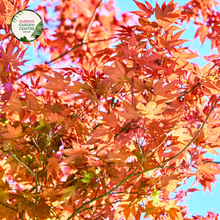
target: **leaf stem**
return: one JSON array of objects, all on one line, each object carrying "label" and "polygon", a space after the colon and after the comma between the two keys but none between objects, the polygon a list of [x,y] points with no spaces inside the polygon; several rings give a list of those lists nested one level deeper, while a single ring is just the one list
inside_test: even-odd
[{"label": "leaf stem", "polygon": [[119,133],[117,133],[114,137],[114,139],[120,134],[125,131],[127,131],[127,129],[132,123],[132,121],[130,122],[121,129]]}]

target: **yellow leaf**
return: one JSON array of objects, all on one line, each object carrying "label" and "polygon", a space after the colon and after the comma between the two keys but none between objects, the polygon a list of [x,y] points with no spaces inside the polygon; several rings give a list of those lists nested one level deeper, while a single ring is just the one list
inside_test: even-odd
[{"label": "yellow leaf", "polygon": [[4,190],[0,188],[0,202],[4,204],[7,204],[8,197],[9,193],[4,191]]},{"label": "yellow leaf", "polygon": [[205,148],[209,153],[219,155],[217,151],[207,145],[206,144]]},{"label": "yellow leaf", "polygon": [[142,103],[138,103],[136,108],[144,115],[149,115],[153,114],[153,111],[156,107],[156,102],[152,101],[149,101],[145,107]]}]

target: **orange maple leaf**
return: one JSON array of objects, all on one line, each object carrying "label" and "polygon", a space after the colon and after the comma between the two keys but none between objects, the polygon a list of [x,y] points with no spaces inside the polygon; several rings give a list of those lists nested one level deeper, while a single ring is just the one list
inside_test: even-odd
[{"label": "orange maple leaf", "polygon": [[[146,5],[145,5],[142,3],[134,0],[134,1],[138,7],[138,8],[142,10],[142,11],[137,11],[131,12],[137,15],[148,17],[148,18],[151,17],[152,13],[153,15],[153,9],[151,5],[151,4],[146,1],[145,0]],[[142,12],[143,10],[145,12]]]},{"label": "orange maple leaf", "polygon": [[119,61],[115,61],[114,66],[116,67],[108,66],[104,66],[103,68],[103,72],[107,75],[111,77],[112,83],[123,83],[126,78],[126,72],[123,66]]},{"label": "orange maple leaf", "polygon": [[14,111],[21,112],[23,108],[22,102],[21,102],[19,97],[15,91],[12,91],[12,93],[8,102],[6,104],[4,108],[3,106],[3,109],[5,112],[10,111]]},{"label": "orange maple leaf", "polygon": [[[44,88],[58,92],[65,90],[65,89],[68,84],[69,86],[70,80],[69,78],[64,79],[64,78],[60,73],[53,71],[54,73],[55,78],[48,76],[44,74],[41,74],[49,81],[51,82],[46,84],[41,86]],[[66,81],[68,82],[65,82]]]},{"label": "orange maple leaf", "polygon": [[79,144],[75,143],[73,144],[74,148],[70,149],[65,149],[64,148],[63,153],[67,155],[67,157],[62,160],[62,162],[67,163],[72,163],[76,165],[76,166],[80,164],[84,160],[87,153],[87,151],[82,148]]},{"label": "orange maple leaf", "polygon": [[8,132],[4,132],[0,134],[3,139],[14,139],[19,137],[22,133],[22,128],[20,124],[18,127],[14,127],[10,125],[7,125],[7,129],[5,130]]},{"label": "orange maple leaf", "polygon": [[116,127],[117,123],[116,117],[114,112],[111,112],[108,114],[104,112],[100,112],[102,111],[99,112],[102,117],[103,117],[102,119],[98,119],[98,120],[102,125],[107,126],[114,128]]},{"label": "orange maple leaf", "polygon": [[162,6],[162,8],[161,9],[157,3],[156,4],[155,13],[156,19],[157,19],[159,24],[164,28],[165,28],[170,24],[175,22],[180,16],[182,9],[183,8],[180,8],[174,12],[175,6],[176,8],[177,3],[173,3],[173,0],[172,1],[168,3],[168,5],[164,2]]},{"label": "orange maple leaf", "polygon": [[195,36],[196,39],[199,35],[200,37],[201,44],[203,44],[205,40],[206,37],[209,33],[207,25],[205,25],[201,24],[201,25],[197,30]]},{"label": "orange maple leaf", "polygon": [[213,182],[216,180],[215,175],[220,174],[220,168],[219,164],[214,163],[210,162],[206,163],[203,163],[198,165],[198,169],[196,175],[199,180],[202,176],[203,176],[209,179]]},{"label": "orange maple leaf", "polygon": [[46,167],[47,175],[47,179],[51,176],[53,171],[57,172],[56,173],[60,170],[59,169],[60,155],[56,154],[52,155],[49,159],[48,157],[48,163]]}]

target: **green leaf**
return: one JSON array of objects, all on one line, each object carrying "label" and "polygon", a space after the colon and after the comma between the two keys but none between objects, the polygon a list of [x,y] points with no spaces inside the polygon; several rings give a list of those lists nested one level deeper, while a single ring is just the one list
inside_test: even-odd
[{"label": "green leaf", "polygon": [[44,119],[40,118],[39,124],[35,129],[34,127],[34,131],[43,130],[44,129],[46,125],[45,124]]},{"label": "green leaf", "polygon": [[29,42],[29,40],[25,37],[27,36],[23,36],[23,38],[22,36],[20,40],[24,42]]},{"label": "green leaf", "polygon": [[148,208],[144,211],[146,211],[145,217],[146,217],[153,211],[154,207],[150,208]]},{"label": "green leaf", "polygon": [[93,174],[89,173],[85,173],[85,176],[82,180],[83,183],[89,183],[93,177]]},{"label": "green leaf", "polygon": [[34,31],[31,36],[31,37],[35,37],[36,38],[40,36],[42,32],[43,28],[43,23],[41,20],[37,25]]},{"label": "green leaf", "polygon": [[154,186],[154,192],[151,194],[152,202],[153,205],[157,205],[159,202],[159,197],[160,193]]}]

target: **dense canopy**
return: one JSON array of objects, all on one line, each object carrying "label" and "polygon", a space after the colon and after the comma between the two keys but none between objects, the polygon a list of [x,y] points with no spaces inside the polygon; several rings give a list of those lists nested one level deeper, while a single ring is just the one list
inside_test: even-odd
[{"label": "dense canopy", "polygon": [[[198,26],[195,38],[199,37],[202,45],[206,40],[211,40],[213,48],[220,52],[220,13],[215,10],[218,3],[214,0],[194,0],[181,7],[172,1],[161,5],[156,3],[155,9],[149,2],[142,3],[134,1],[140,10],[117,18],[113,1],[87,0],[76,0],[42,1],[36,9],[44,21],[44,31],[38,39],[30,43],[21,42],[12,35],[10,24],[12,18],[15,13],[30,6],[29,0],[0,0],[0,87],[0,219],[98,219],[140,219],[144,217],[154,219],[188,220],[193,219],[218,219],[218,214],[208,212],[206,216],[195,215],[187,218],[187,207],[178,204],[185,196],[198,190],[193,186],[184,191],[177,189],[191,177],[195,177],[205,190],[210,190],[220,171],[220,165],[211,158],[205,158],[204,153],[218,154],[216,150],[220,145],[219,112],[220,103],[219,54],[207,56],[208,64],[201,68],[191,60],[200,55],[183,45],[187,40],[180,38],[184,31],[182,24],[192,21]],[[50,61],[29,67],[30,71],[24,73],[21,69],[30,57],[24,57],[28,47],[34,47],[36,52],[50,55]],[[130,25],[126,22],[135,16],[139,17],[137,23]],[[69,66],[63,66],[63,62],[68,62]],[[51,66],[55,63],[57,68]]]}]

